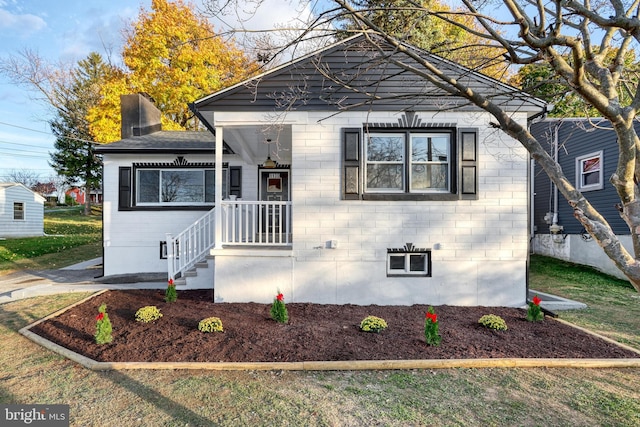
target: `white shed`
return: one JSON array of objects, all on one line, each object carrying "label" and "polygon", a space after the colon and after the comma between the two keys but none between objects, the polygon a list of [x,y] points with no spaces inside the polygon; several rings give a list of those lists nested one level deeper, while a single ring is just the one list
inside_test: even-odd
[{"label": "white shed", "polygon": [[45,198],[39,194],[34,192],[22,184],[18,183],[0,183],[0,238],[9,238],[41,236],[44,235],[44,206]]}]

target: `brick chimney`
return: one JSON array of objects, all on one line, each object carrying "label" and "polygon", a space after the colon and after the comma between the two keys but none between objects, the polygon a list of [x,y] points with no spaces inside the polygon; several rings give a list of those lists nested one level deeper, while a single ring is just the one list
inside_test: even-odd
[{"label": "brick chimney", "polygon": [[120,96],[121,104],[121,138],[124,139],[134,136],[138,136],[150,134],[161,130],[161,113],[154,104],[152,98],[146,94],[142,93],[137,94],[123,95]]}]

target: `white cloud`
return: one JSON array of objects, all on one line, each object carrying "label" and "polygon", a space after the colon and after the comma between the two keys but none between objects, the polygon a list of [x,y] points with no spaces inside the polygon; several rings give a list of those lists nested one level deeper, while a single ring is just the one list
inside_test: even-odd
[{"label": "white cloud", "polygon": [[83,58],[92,51],[100,53],[104,57],[112,53],[112,60],[117,60],[121,50],[123,41],[122,36],[122,30],[128,22],[137,17],[138,9],[130,8],[119,9],[115,13],[103,8],[90,8],[77,17],[74,26],[61,34],[62,47],[59,55],[65,60],[78,60]]},{"label": "white cloud", "polygon": [[13,14],[5,9],[0,9],[0,31],[11,31],[18,35],[23,37],[39,31],[47,27],[47,23],[41,18],[35,15],[29,14]]}]

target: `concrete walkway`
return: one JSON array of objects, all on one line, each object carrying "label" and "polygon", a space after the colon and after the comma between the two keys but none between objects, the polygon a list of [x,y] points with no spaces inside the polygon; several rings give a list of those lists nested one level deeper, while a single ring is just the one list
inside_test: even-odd
[{"label": "concrete walkway", "polygon": [[534,296],[538,296],[542,300],[540,304],[541,307],[552,312],[567,310],[582,309],[587,308],[587,305],[583,303],[565,298],[554,295],[533,290],[529,289],[528,299],[532,300]]},{"label": "concrete walkway", "polygon": [[97,258],[57,270],[25,270],[0,277],[0,304],[4,303],[37,296],[76,292],[93,292],[105,289],[164,289],[166,285],[166,276],[161,274],[144,274],[120,276],[114,276],[106,278],[102,276],[102,258]]}]

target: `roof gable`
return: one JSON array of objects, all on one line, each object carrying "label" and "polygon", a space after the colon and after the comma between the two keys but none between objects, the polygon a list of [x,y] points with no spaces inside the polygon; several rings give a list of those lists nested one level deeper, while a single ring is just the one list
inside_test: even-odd
[{"label": "roof gable", "polygon": [[0,191],[9,193],[14,194],[23,194],[32,197],[36,201],[44,202],[46,200],[43,196],[36,192],[30,189],[21,183],[13,182],[2,182],[0,185]]},{"label": "roof gable", "polygon": [[[195,108],[200,111],[263,111],[292,109],[297,110],[340,110],[344,109],[379,110],[399,110],[430,111],[453,108],[471,110],[479,109],[463,98],[450,95],[443,89],[428,82],[423,78],[390,62],[387,55],[392,55],[396,58],[422,69],[406,54],[393,51],[390,45],[383,55],[360,35],[338,43],[194,102]],[[544,102],[499,81],[417,48],[407,45],[411,49],[474,90],[488,97],[508,111],[521,111],[538,112],[544,108]]]}]

